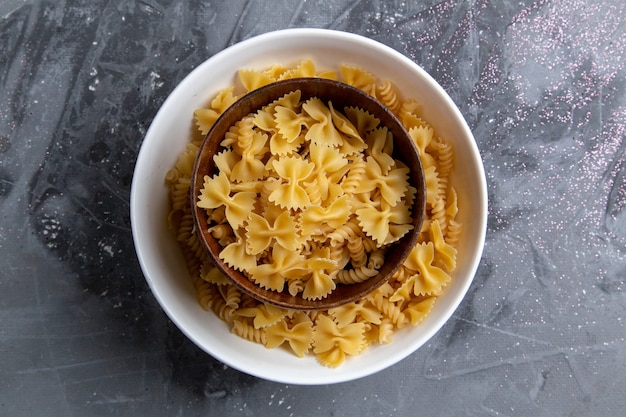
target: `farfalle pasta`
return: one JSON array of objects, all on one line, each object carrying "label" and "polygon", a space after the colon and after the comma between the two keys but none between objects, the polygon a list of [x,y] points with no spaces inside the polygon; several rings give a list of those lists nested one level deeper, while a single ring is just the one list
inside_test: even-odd
[{"label": "farfalle pasta", "polygon": [[[411,97],[402,97],[390,80],[380,80],[366,69],[344,64],[335,69],[318,70],[309,58],[292,67],[277,65],[264,70],[243,69],[238,72],[240,85],[224,89],[194,115],[199,134],[193,138],[165,179],[170,189],[171,207],[168,221],[183,252],[201,307],[214,313],[229,326],[233,334],[269,348],[286,348],[299,357],[314,355],[323,366],[334,367],[365,350],[369,345],[391,343],[395,332],[409,325],[416,326],[426,317],[449,282],[456,267],[457,248],[462,230],[457,195],[451,177],[454,167],[454,149],[421,115],[421,104]],[[189,191],[192,166],[202,138],[223,111],[245,93],[277,80],[313,76],[340,80],[373,95],[394,112],[410,134],[419,150],[426,178],[426,212],[415,248],[389,281],[359,301],[324,311],[291,311],[257,301],[235,287],[212,264],[194,232]],[[239,122],[224,138],[225,150],[214,157],[220,173],[209,179],[197,202],[208,211],[212,234],[224,248],[221,255],[231,266],[247,272],[261,286],[315,299],[332,290],[335,285],[359,282],[375,275],[384,262],[384,247],[406,233],[414,189],[405,182],[408,168],[390,158],[390,139],[375,117],[356,108],[337,109],[316,99],[301,103],[298,92],[292,92]],[[330,138],[330,142],[319,143],[318,134]]]},{"label": "farfalle pasta", "polygon": [[[347,115],[316,97],[300,100],[301,92],[296,90],[244,117],[230,128],[221,142],[222,149],[215,158],[219,173],[205,177],[196,203],[211,219],[214,210],[224,210],[225,223],[209,222],[209,231],[215,237],[234,235],[237,239],[226,240],[219,257],[224,262],[245,275],[263,289],[289,293],[311,301],[325,298],[340,285],[352,285],[376,276],[383,265],[387,248],[413,229],[411,210],[414,198],[408,182],[409,168],[393,158],[393,135],[359,108],[350,108]],[[340,243],[333,239],[332,234],[351,220],[356,227],[355,234],[351,238]],[[365,125],[359,121],[369,117],[371,121]],[[374,255],[378,261],[367,262]]]}]

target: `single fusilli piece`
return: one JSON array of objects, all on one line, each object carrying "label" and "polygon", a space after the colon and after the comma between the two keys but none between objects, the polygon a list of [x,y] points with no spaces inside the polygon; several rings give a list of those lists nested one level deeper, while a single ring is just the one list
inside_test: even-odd
[{"label": "single fusilli piece", "polygon": [[379,309],[383,314],[393,322],[396,327],[401,328],[406,324],[407,320],[406,316],[402,311],[396,304],[389,301],[388,298],[379,295],[369,296],[369,299],[375,307]]},{"label": "single fusilli piece", "polygon": [[264,345],[266,344],[266,337],[264,329],[256,329],[254,326],[243,320],[234,320],[231,332],[242,338],[250,341],[256,343]]},{"label": "single fusilli piece", "polygon": [[366,264],[360,267],[353,269],[346,269],[340,270],[336,276],[337,282],[344,284],[353,284],[362,282],[378,274],[378,270],[368,268]]},{"label": "single fusilli piece", "polygon": [[388,80],[384,80],[383,82],[376,85],[376,90],[377,96],[382,103],[392,112],[397,115],[399,112],[402,104],[392,83]]}]

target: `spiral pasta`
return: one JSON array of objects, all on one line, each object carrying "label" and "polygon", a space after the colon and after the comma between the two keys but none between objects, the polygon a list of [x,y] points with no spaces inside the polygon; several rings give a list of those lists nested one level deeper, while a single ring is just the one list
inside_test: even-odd
[{"label": "spiral pasta", "polygon": [[231,332],[242,338],[256,343],[266,345],[266,333],[262,329],[258,329],[251,325],[247,321],[237,319],[233,321],[233,325],[231,329]]},{"label": "spiral pasta", "polygon": [[390,80],[383,80],[382,83],[376,85],[376,90],[377,96],[382,103],[390,109],[393,113],[398,114],[402,104],[395,89],[392,84]]},{"label": "spiral pasta", "polygon": [[361,266],[353,269],[344,269],[340,271],[337,276],[337,281],[342,284],[353,284],[362,282],[374,276],[378,273],[378,270],[370,268],[366,265]]}]

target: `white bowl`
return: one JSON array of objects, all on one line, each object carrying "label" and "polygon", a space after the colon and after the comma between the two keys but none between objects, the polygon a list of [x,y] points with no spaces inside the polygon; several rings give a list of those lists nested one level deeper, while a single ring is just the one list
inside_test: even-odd
[{"label": "white bowl", "polygon": [[[264,34],[232,46],[215,55],[193,70],[174,90],[161,107],[148,130],[137,159],[131,193],[131,213],[132,230],[139,262],[151,290],[165,312],[184,334],[202,349],[228,366],[264,379],[285,383],[311,385],[344,382],[373,374],[395,364],[415,351],[430,339],[451,316],[465,295],[472,281],[482,255],[487,219],[487,196],[485,176],[479,152],[471,132],[460,112],[445,91],[423,70],[408,58],[388,47],[370,39],[353,34],[321,29],[289,29]],[[394,334],[392,344],[371,346],[359,355],[348,359],[338,368],[325,368],[312,356],[301,359],[283,349],[269,349],[234,336],[220,319],[200,307],[180,249],[166,222],[169,199],[164,177],[188,142],[190,133],[194,128],[193,113],[195,109],[204,106],[217,91],[234,83],[237,70],[243,68],[266,68],[278,63],[285,65],[296,64],[307,58],[312,58],[317,68],[336,68],[343,63],[363,67],[381,79],[390,79],[405,96],[427,104],[423,110],[425,119],[434,126],[437,133],[455,146],[456,164],[453,182],[457,189],[459,202],[459,218],[464,228],[460,243],[456,269],[448,286],[424,321],[416,327],[408,326]]]}]

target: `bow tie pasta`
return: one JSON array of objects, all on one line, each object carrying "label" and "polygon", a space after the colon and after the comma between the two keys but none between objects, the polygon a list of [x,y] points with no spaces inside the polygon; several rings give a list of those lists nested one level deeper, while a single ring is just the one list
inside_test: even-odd
[{"label": "bow tie pasta", "polygon": [[[299,357],[314,355],[323,366],[335,367],[373,344],[391,343],[394,332],[408,325],[418,326],[452,278],[462,226],[457,219],[458,206],[456,192],[450,178],[454,165],[454,150],[421,116],[420,104],[411,98],[402,98],[389,80],[380,80],[362,68],[342,64],[337,70],[319,71],[311,60],[305,60],[294,67],[274,66],[264,71],[244,69],[238,73],[243,92],[231,86],[218,93],[206,108],[194,112],[198,131],[166,177],[172,203],[168,222],[182,248],[201,306],[219,316],[236,335],[269,348],[284,347]],[[312,76],[337,79],[375,96],[398,116],[418,147],[426,176],[426,212],[418,242],[409,257],[388,282],[361,300],[326,311],[292,311],[264,304],[239,291],[212,264],[195,233],[189,191],[193,162],[202,139],[222,112],[245,93],[277,80]],[[376,275],[384,262],[386,249],[410,230],[412,202],[416,190],[408,184],[408,168],[391,156],[393,146],[391,135],[374,116],[355,107],[339,109],[314,97],[304,101],[296,90],[236,123],[221,143],[225,149],[214,157],[219,174],[204,178],[205,186],[195,202],[207,211],[211,233],[223,248],[220,256],[227,264],[245,273],[257,286],[314,300],[325,297],[338,286],[360,282]]]},{"label": "bow tie pasta", "polygon": [[[370,262],[367,272],[361,268],[373,253],[383,258],[387,248],[413,229],[411,211],[414,193],[409,191],[409,168],[393,159],[393,135],[375,121],[366,128],[359,122],[368,116],[365,111],[351,108],[347,116],[315,97],[299,102],[300,91],[295,91],[265,106],[255,114],[248,115],[231,127],[221,142],[224,149],[216,158],[216,163],[224,168],[212,177],[206,176],[196,204],[211,217],[214,210],[224,210],[225,218],[233,237],[238,229],[245,231],[238,239],[224,247],[219,256],[225,263],[242,272],[252,281],[264,289],[280,292],[285,290],[309,300],[325,299],[339,284],[348,285],[376,276],[383,262]],[[339,244],[331,239],[332,233],[350,221],[358,225],[357,234]],[[272,184],[266,199],[260,192],[271,180]],[[246,250],[244,258],[238,249],[243,242]],[[255,262],[248,262],[251,256],[255,256]],[[295,279],[303,285],[292,285]],[[226,154],[230,160],[224,167]],[[219,232],[228,232],[228,226]],[[332,245],[333,251],[326,250]]]}]

